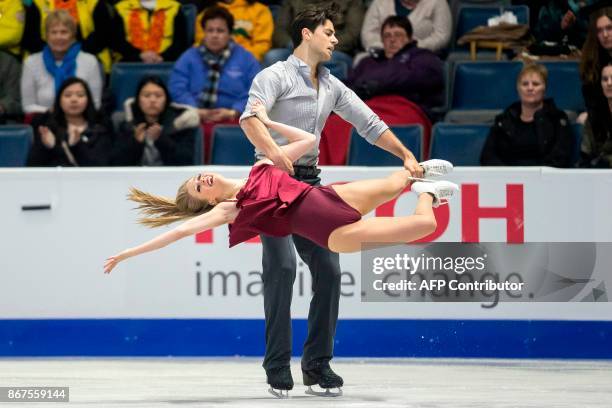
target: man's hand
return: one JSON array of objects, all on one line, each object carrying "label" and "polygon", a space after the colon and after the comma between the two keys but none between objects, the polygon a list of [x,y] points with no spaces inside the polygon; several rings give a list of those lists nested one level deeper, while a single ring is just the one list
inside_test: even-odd
[{"label": "man's hand", "polygon": [[414,156],[415,155],[409,154],[411,155],[406,156],[404,160],[404,166],[409,172],[410,170],[411,175],[416,178],[422,178],[423,176],[423,169],[418,163]]},{"label": "man's hand", "polygon": [[141,52],[140,56],[141,60],[145,63],[159,63],[163,62],[163,58],[158,54],[152,51],[143,51],[145,52]]},{"label": "man's hand", "polygon": [[277,149],[265,155],[275,164],[275,166],[289,174],[294,175],[294,171],[292,162],[285,152],[277,146]]}]

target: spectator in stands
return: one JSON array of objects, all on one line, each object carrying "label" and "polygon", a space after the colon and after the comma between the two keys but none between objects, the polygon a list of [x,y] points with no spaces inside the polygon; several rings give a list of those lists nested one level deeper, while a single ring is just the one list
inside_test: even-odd
[{"label": "spectator in stands", "polygon": [[250,52],[232,41],[231,34],[234,22],[232,14],[224,7],[213,7],[206,10],[201,21],[205,35],[200,46],[186,51],[178,60],[172,70],[169,81],[169,89],[174,101],[197,108],[202,121],[219,122],[238,118],[243,111],[248,97],[248,92],[253,79],[260,69],[259,64]]},{"label": "spectator in stands", "polygon": [[194,165],[194,149],[195,137],[194,128],[199,125],[197,110],[172,103],[168,92],[163,82],[159,77],[150,76],[142,79],[138,86],[136,96],[125,101],[125,120],[120,126],[120,131],[117,137],[112,160],[113,164],[127,166]]},{"label": "spectator in stands", "polygon": [[107,72],[110,72],[111,62],[111,57],[109,49],[112,30],[110,7],[104,0],[33,0],[31,5],[27,9],[27,22],[23,45],[30,52],[39,52],[44,48],[46,39],[45,22],[51,11],[64,9],[75,19],[77,27],[76,32],[76,40],[81,43],[81,49],[85,52],[97,55]]},{"label": "spectator in stands", "polygon": [[413,37],[418,42],[418,46],[436,52],[444,50],[448,46],[452,32],[452,20],[449,5],[446,0],[374,0],[366,12],[361,34],[362,43],[365,50],[382,47],[380,35],[382,24],[388,16],[395,15],[409,18],[414,32]]},{"label": "spectator in stands", "polygon": [[525,65],[519,74],[517,81],[517,89],[520,99],[495,118],[495,123],[491,129],[481,155],[481,165],[570,167],[571,163],[573,136],[567,115],[556,107],[552,99],[543,99],[546,91],[548,73],[543,65],[535,64]]},{"label": "spectator in stands", "polygon": [[14,56],[3,51],[0,51],[0,124],[4,124],[8,121],[16,121],[20,118],[22,111],[19,84],[17,80],[21,75],[21,65]]},{"label": "spectator in stands", "polygon": [[113,26],[115,34],[114,48],[121,56],[121,61],[128,62],[160,63],[166,61],[174,61],[189,47],[187,35],[186,20],[180,9],[180,3],[174,0],[121,0],[115,6],[117,21]]},{"label": "spectator in stands", "polygon": [[[269,8],[257,1],[251,0],[220,0],[217,5],[224,7],[230,12],[234,19],[234,25],[231,33],[234,41],[241,46],[254,55],[257,60],[261,61],[265,53],[269,51],[272,45],[272,37],[274,29],[274,22]],[[196,25],[196,43],[200,44],[205,34],[201,23],[204,13],[201,13],[198,17]]]},{"label": "spectator in stands", "polygon": [[[335,35],[339,42],[334,51],[332,60],[337,59],[344,54],[343,59],[348,62],[350,69],[352,57],[360,47],[360,32],[364,17],[364,9],[362,0],[333,0],[338,7],[337,18],[334,25]],[[290,34],[291,24],[295,16],[307,6],[314,3],[329,3],[329,1],[322,0],[318,0],[314,2],[303,0],[285,0],[282,5],[278,16],[275,20],[275,28],[273,38],[273,44],[274,48],[292,48]]]},{"label": "spectator in stands", "polygon": [[583,95],[590,125],[594,128],[599,129],[607,126],[606,119],[609,114],[608,100],[602,92],[601,77],[602,69],[612,61],[612,0],[603,0],[584,10],[590,16],[589,29],[582,53],[580,68]]},{"label": "spectator in stands", "polygon": [[540,9],[539,17],[534,29],[534,34],[538,42],[548,42],[555,43],[559,45],[571,45],[581,49],[585,40],[588,29],[588,20],[580,11],[580,3],[587,3],[586,1],[578,2],[563,0],[549,0],[547,4]]},{"label": "spectator in stands", "polygon": [[72,77],[63,82],[54,103],[53,110],[35,118],[32,124],[34,131],[34,142],[29,155],[28,166],[103,166],[108,164],[112,146],[112,127],[99,115],[94,106],[91,92],[86,82],[79,78]]},{"label": "spectator in stands", "polygon": [[47,43],[42,52],[33,54],[25,60],[21,80],[21,88],[22,106],[25,113],[44,112],[51,108],[56,97],[56,92],[67,78],[75,76],[83,79],[89,85],[96,108],[100,108],[103,79],[99,63],[95,56],[81,51],[81,44],[76,41],[76,31],[77,27],[74,18],[65,10],[55,10],[49,14],[45,22]]},{"label": "spectator in stands", "polygon": [[412,25],[408,19],[398,16],[388,16],[383,23],[381,33],[383,49],[371,56],[361,60],[349,77],[348,84],[362,99],[368,99],[374,96],[395,94],[400,95],[420,106],[425,112],[429,112],[432,107],[438,106],[443,102],[444,90],[443,63],[432,51],[418,47],[416,42],[412,38]]},{"label": "spectator in stands", "polygon": [[25,9],[23,4],[21,1],[11,0],[0,0],[0,50],[11,53],[16,56],[21,55],[21,44],[24,31],[25,21]]},{"label": "spectator in stands", "polygon": [[584,128],[581,149],[581,154],[580,167],[603,168],[608,168],[612,167],[612,61],[608,65],[604,66],[601,73],[601,87],[608,104],[607,114],[597,122],[591,123],[590,116]]}]

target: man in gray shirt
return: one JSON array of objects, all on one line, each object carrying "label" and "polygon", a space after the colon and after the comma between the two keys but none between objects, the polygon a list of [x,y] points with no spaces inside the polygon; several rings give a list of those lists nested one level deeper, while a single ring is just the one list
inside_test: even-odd
[{"label": "man in gray shirt", "polygon": [[[292,174],[298,179],[313,185],[319,184],[318,146],[293,164],[279,147],[288,143],[281,135],[267,129],[251,112],[251,106],[257,99],[265,105],[270,118],[315,134],[319,142],[326,119],[333,111],[352,124],[367,141],[399,157],[414,177],[422,177],[422,170],[414,156],[396,137],[371,109],[321,64],[331,59],[337,41],[334,29],[335,8],[333,4],[329,9],[310,7],[296,15],[291,30],[292,41],[297,44],[292,55],[284,62],[279,62],[261,71],[255,78],[250,90],[248,103],[240,120],[242,128],[251,142],[255,145],[257,158],[268,157],[280,168]],[[301,365],[305,386],[318,385],[323,389],[339,388],[344,384],[342,379],[328,367],[333,354],[333,340],[337,324],[341,273],[338,254],[325,249],[302,237],[295,235],[281,238],[262,236],[264,300],[266,327],[266,352],[263,364],[273,394],[280,397],[283,391],[292,389],[293,381],[289,367],[291,355],[291,322],[290,309],[296,270],[295,246],[301,258],[309,267],[312,277],[313,298],[310,305],[308,320],[308,335],[305,343]]]}]

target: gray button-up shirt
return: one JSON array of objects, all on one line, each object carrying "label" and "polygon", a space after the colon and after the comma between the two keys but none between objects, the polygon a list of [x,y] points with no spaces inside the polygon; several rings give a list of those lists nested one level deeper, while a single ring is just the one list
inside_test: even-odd
[{"label": "gray button-up shirt", "polygon": [[[292,55],[286,61],[278,62],[260,72],[255,78],[250,89],[248,102],[240,120],[253,116],[250,106],[258,99],[265,105],[269,116],[272,120],[296,127],[314,134],[317,139],[316,147],[301,157],[295,164],[307,166],[317,165],[321,133],[327,119],[332,111],[353,125],[359,134],[373,145],[388,127],[357,95],[339,80],[330,74],[328,69],[323,66],[319,66],[319,93],[315,90],[310,80],[310,68],[300,59]],[[278,145],[285,145],[289,142],[277,132],[270,130],[270,134]],[[256,149],[256,158],[262,158],[264,153]]]}]

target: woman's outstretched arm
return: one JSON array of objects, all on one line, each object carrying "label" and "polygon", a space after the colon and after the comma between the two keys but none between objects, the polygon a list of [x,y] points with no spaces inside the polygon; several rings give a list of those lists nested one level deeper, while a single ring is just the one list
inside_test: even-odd
[{"label": "woman's outstretched arm", "polygon": [[295,127],[271,120],[266,113],[265,107],[261,102],[257,101],[252,105],[252,111],[263,124],[269,128],[274,130],[279,133],[290,142],[288,145],[281,146],[281,148],[293,163],[303,155],[312,149],[316,146],[316,139],[315,135]]},{"label": "woman's outstretched arm", "polygon": [[235,218],[238,212],[234,203],[220,203],[210,211],[195,217],[183,223],[175,228],[160,235],[147,242],[135,247],[126,249],[118,254],[108,258],[104,265],[104,272],[109,273],[114,269],[117,264],[125,259],[162,248],[180,239],[230,222]]}]

